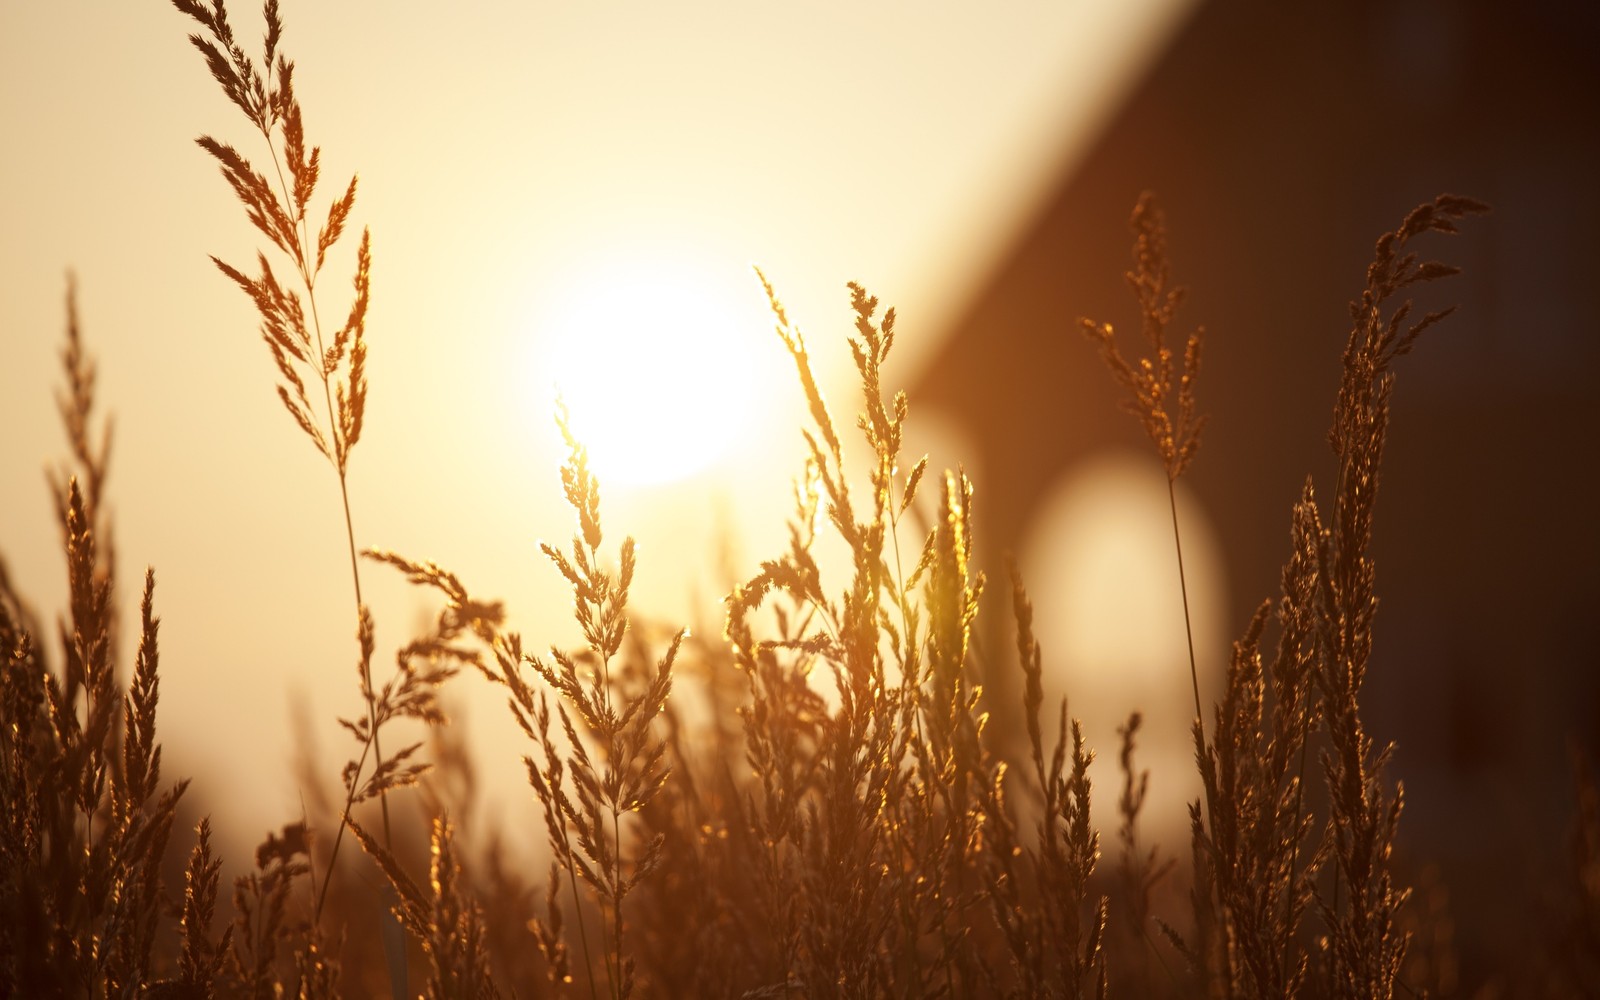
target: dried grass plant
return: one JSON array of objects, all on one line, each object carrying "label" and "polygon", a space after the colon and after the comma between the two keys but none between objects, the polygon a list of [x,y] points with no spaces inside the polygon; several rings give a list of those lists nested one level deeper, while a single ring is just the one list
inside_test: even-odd
[{"label": "dried grass plant", "polygon": [[[978,657],[973,635],[983,608],[971,480],[902,454],[910,402],[888,382],[898,321],[858,284],[849,286],[850,350],[862,396],[852,433],[823,400],[806,339],[763,274],[777,336],[807,400],[787,546],[740,577],[712,629],[661,628],[631,603],[636,547],[606,548],[598,482],[561,412],[563,491],[578,523],[571,543],[542,550],[569,587],[581,645],[533,653],[501,603],[478,597],[442,565],[367,548],[365,558],[400,572],[441,604],[428,628],[395,651],[391,679],[376,681],[373,616],[365,604],[346,472],[363,428],[371,240],[362,235],[348,317],[324,340],[316,287],[354,209],[354,180],[315,227],[309,216],[322,158],[307,142],[276,1],[267,0],[262,62],[238,46],[222,1],[175,0],[214,78],[267,144],[274,181],[227,143],[201,138],[279,263],[259,255],[257,276],[217,263],[251,297],[277,371],[280,401],[338,478],[356,600],[359,716],[341,721],[358,748],[340,772],[341,793],[266,835],[221,914],[220,820],[202,819],[179,884],[163,885],[163,862],[183,783],[164,785],[155,725],[160,686],[153,574],[146,574],[136,659],[125,687],[117,678],[107,477],[110,432],[95,433],[94,376],[70,301],[62,408],[74,463],[53,479],[71,588],[53,663],[40,624],[0,570],[0,996],[394,996],[1091,997],[1389,997],[1406,991],[1405,877],[1392,858],[1403,796],[1362,716],[1375,608],[1372,525],[1396,361],[1444,312],[1412,319],[1403,293],[1455,270],[1417,256],[1413,241],[1452,232],[1482,205],[1446,195],[1420,207],[1381,241],[1353,313],[1330,437],[1339,472],[1325,499],[1308,483],[1292,511],[1281,595],[1259,608],[1232,651],[1222,700],[1205,715],[1190,637],[1193,737],[1203,797],[1191,806],[1192,912],[1172,913],[1158,887],[1190,877],[1138,829],[1150,786],[1135,761],[1140,715],[1121,726],[1118,863],[1102,865],[1102,835],[1092,821],[1091,749],[1065,699],[1047,707],[1035,607],[1015,570],[1008,588],[1016,657]],[[1185,589],[1174,483],[1195,457],[1203,425],[1195,395],[1202,336],[1167,346],[1181,292],[1171,284],[1160,209],[1146,196],[1135,209],[1133,288],[1147,353],[1129,361],[1109,325],[1084,323],[1167,471],[1180,582]],[[409,808],[389,809],[388,794],[420,780],[431,754],[421,739],[385,754],[379,738],[395,723],[443,723],[442,685],[462,672],[496,688],[528,742],[519,765],[541,810],[550,866],[543,883],[509,867],[505,831],[465,827],[477,767],[449,737],[432,737],[441,780]],[[1578,892],[1546,992],[1579,996],[1593,980],[1600,808],[1584,773],[1574,870]],[[338,850],[348,829],[387,892],[382,923],[338,887]],[[987,726],[999,712],[1023,720],[1027,744],[1011,757]],[[985,675],[1020,670],[1021,705],[993,704]],[[850,557],[838,580],[823,572],[819,548],[839,545]],[[684,711],[686,675],[710,712]],[[1325,794],[1306,790],[1310,762],[1320,762]],[[356,808],[375,799],[381,832]]]},{"label": "dried grass plant", "polygon": [[[320,921],[335,874],[340,847],[356,806],[375,797],[380,805],[385,848],[394,847],[387,792],[414,782],[426,766],[413,758],[422,745],[417,741],[386,757],[380,738],[384,724],[405,717],[432,724],[441,721],[433,692],[462,665],[447,648],[409,648],[398,654],[395,676],[380,687],[373,681],[374,629],[371,612],[363,600],[348,482],[349,459],[363,432],[366,396],[366,315],[370,301],[371,233],[364,229],[356,255],[354,294],[345,322],[326,338],[316,292],[330,251],[338,246],[355,204],[356,177],[328,207],[323,223],[314,231],[309,209],[321,176],[321,149],[307,144],[302,109],[294,88],[294,64],[280,49],[283,27],[276,0],[264,3],[265,36],[259,64],[238,44],[222,0],[207,6],[195,0],[174,0],[174,6],[203,29],[189,37],[218,85],[265,141],[276,185],[235,148],[206,134],[196,141],[217,163],[251,223],[293,267],[298,289],[281,281],[265,253],[258,253],[259,278],[214,257],[214,264],[252,300],[279,377],[276,394],[292,419],[332,467],[338,480],[354,596],[359,650],[358,680],[364,715],[339,720],[360,748],[343,767],[344,807],[316,898],[313,921]],[[404,993],[404,961],[397,927],[390,920],[384,941],[398,996]],[[308,380],[322,387],[320,409],[307,394]]]},{"label": "dried grass plant", "polygon": [[[1331,512],[1325,519],[1309,480],[1291,515],[1291,555],[1284,567],[1281,599],[1261,605],[1232,653],[1223,702],[1216,706],[1211,740],[1197,717],[1193,733],[1204,798],[1191,807],[1196,879],[1196,938],[1184,947],[1211,996],[1291,997],[1302,994],[1314,960],[1301,928],[1304,912],[1314,903],[1323,923],[1327,954],[1316,956],[1323,982],[1315,993],[1343,997],[1392,997],[1408,942],[1396,919],[1408,891],[1396,885],[1390,863],[1403,798],[1398,784],[1390,791],[1381,774],[1390,749],[1376,750],[1361,721],[1359,696],[1371,654],[1375,597],[1371,534],[1396,358],[1409,352],[1423,332],[1448,316],[1454,307],[1411,319],[1411,301],[1390,305],[1405,289],[1459,273],[1451,265],[1419,258],[1409,243],[1427,233],[1455,234],[1459,221],[1488,209],[1472,199],[1443,195],[1411,212],[1398,229],[1380,238],[1352,319],[1329,441],[1339,464]],[[1153,356],[1130,365],[1117,353],[1111,326],[1084,322],[1156,447],[1172,484],[1195,452],[1203,419],[1194,417],[1193,380],[1198,368],[1199,334],[1190,338],[1172,412],[1173,366],[1162,336],[1181,293],[1168,290],[1162,218],[1148,194],[1134,211],[1136,269],[1127,276],[1140,304]],[[1322,761],[1330,802],[1326,817],[1313,816],[1303,794],[1306,759],[1314,727],[1327,735]],[[1269,667],[1262,664],[1261,641],[1275,610],[1279,627],[1276,653]],[[1326,824],[1324,840],[1313,855],[1302,849],[1319,820]]]},{"label": "dried grass plant", "polygon": [[161,910],[160,865],[186,781],[163,787],[155,729],[159,695],[159,620],[154,613],[154,573],[145,573],[136,663],[126,689],[117,678],[114,637],[114,572],[105,492],[110,456],[109,421],[95,440],[95,368],[82,346],[73,293],[69,286],[67,340],[62,360],[68,388],[59,397],[61,414],[75,462],[50,478],[68,571],[69,607],[57,627],[59,666],[51,662],[40,627],[0,566],[0,797],[0,952],[0,992],[6,995],[130,992],[157,978],[151,959]]}]

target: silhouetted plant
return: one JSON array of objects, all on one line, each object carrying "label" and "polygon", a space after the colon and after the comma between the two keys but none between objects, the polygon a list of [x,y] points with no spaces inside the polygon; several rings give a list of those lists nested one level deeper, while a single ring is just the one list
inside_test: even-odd
[{"label": "silhouetted plant", "polygon": [[[1190,637],[1195,751],[1203,798],[1191,806],[1192,925],[1167,930],[1194,967],[1191,979],[1148,971],[1166,955],[1151,938],[1172,863],[1138,834],[1149,775],[1134,766],[1138,713],[1120,729],[1119,865],[1108,879],[1091,813],[1090,748],[1064,697],[1047,712],[1035,607],[1015,570],[1009,584],[1026,747],[1010,760],[987,728],[996,706],[981,684],[973,636],[982,611],[972,483],[961,469],[928,478],[926,457],[902,466],[908,397],[885,387],[897,318],[851,283],[849,347],[862,393],[856,438],[840,429],[819,388],[806,340],[763,275],[778,338],[805,395],[804,457],[786,547],[744,577],[725,600],[722,635],[657,628],[631,602],[636,546],[604,547],[599,485],[561,412],[563,491],[578,523],[571,545],[541,547],[571,589],[582,645],[531,655],[500,602],[481,599],[438,563],[365,550],[442,602],[436,618],[397,651],[391,679],[375,682],[373,617],[363,602],[346,472],[363,427],[370,241],[362,235],[349,318],[324,342],[315,285],[354,208],[354,180],[314,232],[307,213],[320,175],[320,151],[307,147],[276,0],[266,2],[263,62],[238,47],[222,1],[173,0],[203,31],[192,38],[222,90],[266,140],[277,184],[228,144],[202,137],[252,222],[297,273],[287,285],[262,253],[257,278],[217,263],[252,299],[277,369],[279,399],[339,477],[355,588],[361,716],[340,721],[361,746],[341,771],[342,795],[268,835],[234,885],[231,916],[216,928],[221,869],[210,819],[201,820],[180,890],[161,884],[161,866],[183,783],[163,787],[155,723],[160,684],[153,574],[145,575],[138,652],[125,688],[117,678],[106,487],[109,433],[94,435],[94,368],[81,344],[70,298],[62,412],[75,465],[52,478],[68,568],[70,603],[59,629],[60,667],[48,661],[42,630],[0,568],[0,995],[306,997],[409,993],[408,940],[427,997],[522,995],[1084,997],[1201,994],[1213,997],[1390,997],[1401,987],[1406,890],[1391,858],[1403,799],[1361,717],[1375,605],[1371,532],[1395,361],[1449,311],[1412,319],[1399,294],[1455,270],[1417,257],[1410,242],[1485,210],[1473,200],[1441,195],[1381,240],[1353,315],[1330,437],[1340,471],[1327,501],[1307,484],[1293,508],[1281,596],[1261,606],[1235,645],[1208,734]],[[501,833],[458,825],[468,793],[435,795],[393,839],[386,794],[424,774],[421,741],[384,755],[379,730],[400,719],[443,724],[442,684],[464,671],[497,686],[530,746],[521,758],[552,860],[542,893],[506,863]],[[1194,398],[1201,334],[1189,336],[1181,358],[1165,343],[1182,293],[1170,285],[1162,216],[1149,195],[1136,206],[1133,287],[1149,354],[1129,362],[1108,325],[1085,323],[1166,469],[1182,581],[1174,483],[1195,456],[1203,424]],[[1591,982],[1600,822],[1592,778],[1580,772],[1577,887],[1564,985]],[[381,953],[360,939],[332,875],[346,828],[372,860],[387,891]],[[686,674],[707,692],[710,720],[698,724],[669,697]],[[434,745],[445,775],[465,782],[472,766],[456,745]],[[1315,742],[1329,795],[1314,802],[1304,786]],[[841,580],[825,574],[815,551],[828,544],[849,553]],[[383,805],[383,834],[373,834],[353,813],[371,798]],[[317,823],[339,826],[320,859]]]}]

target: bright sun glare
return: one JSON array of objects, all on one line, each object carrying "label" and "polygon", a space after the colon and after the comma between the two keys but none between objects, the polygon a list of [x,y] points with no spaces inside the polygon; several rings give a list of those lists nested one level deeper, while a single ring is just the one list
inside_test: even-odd
[{"label": "bright sun glare", "polygon": [[666,482],[699,472],[726,456],[751,423],[772,382],[770,321],[764,316],[760,288],[749,272],[721,275],[680,260],[656,259],[597,267],[568,284],[538,333],[548,348],[542,381],[551,382],[569,409],[571,428],[590,453],[591,464],[603,483],[642,485]]}]

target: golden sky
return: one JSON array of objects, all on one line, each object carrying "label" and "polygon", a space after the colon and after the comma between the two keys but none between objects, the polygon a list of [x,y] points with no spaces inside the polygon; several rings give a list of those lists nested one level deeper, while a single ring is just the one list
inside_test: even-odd
[{"label": "golden sky", "polygon": [[[763,267],[829,372],[841,419],[856,406],[843,370],[850,279],[900,308],[899,383],[996,267],[998,256],[1180,22],[1192,0],[1137,3],[491,4],[315,4],[287,0],[282,14],[310,142],[324,147],[320,213],[353,171],[362,179],[352,224],[373,229],[368,428],[351,461],[356,542],[441,561],[486,595],[504,598],[533,646],[571,639],[565,592],[535,544],[571,532],[555,473],[561,457],[550,417],[555,384],[571,397],[580,428],[598,392],[645,427],[694,408],[727,433],[694,478],[630,488],[625,458],[606,489],[608,527],[641,539],[640,597],[656,615],[712,621],[721,584],[702,556],[718,519],[731,523],[746,568],[775,546],[800,445],[795,397],[750,264]],[[273,399],[274,372],[249,303],[206,259],[211,253],[248,269],[260,240],[194,137],[207,132],[261,159],[262,143],[207,76],[180,14],[159,4],[54,3],[0,6],[0,420],[0,544],[14,577],[47,615],[62,604],[66,581],[42,470],[65,452],[53,411],[67,269],[77,272],[84,337],[101,364],[100,401],[117,419],[111,488],[127,609],[142,566],[156,566],[163,655],[162,719],[171,767],[194,773],[202,800],[224,785],[258,789],[233,822],[262,830],[299,811],[289,772],[291,697],[307,697],[326,758],[345,749],[330,718],[356,711],[353,617],[336,479]],[[384,649],[404,640],[425,606],[392,575],[370,565],[362,572]],[[351,237],[318,293],[335,316],[347,308]],[[467,718],[490,734],[503,722],[496,698],[465,695]],[[646,379],[593,378],[593,366],[647,357]],[[708,334],[724,337],[712,347],[651,355],[644,346]],[[232,17],[241,38],[257,44],[260,11],[239,4]],[[982,460],[932,432],[935,463]],[[572,345],[604,343],[600,362]]]}]

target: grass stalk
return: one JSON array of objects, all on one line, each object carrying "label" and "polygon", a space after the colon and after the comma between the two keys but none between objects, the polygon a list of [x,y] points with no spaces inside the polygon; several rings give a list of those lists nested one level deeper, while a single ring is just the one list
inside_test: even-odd
[{"label": "grass stalk", "polygon": [[1169,475],[1167,481],[1169,489],[1169,500],[1183,606],[1184,620],[1196,721],[1200,729],[1201,739],[1204,743],[1204,723],[1198,681],[1198,675],[1185,570],[1175,495],[1175,477]]}]

